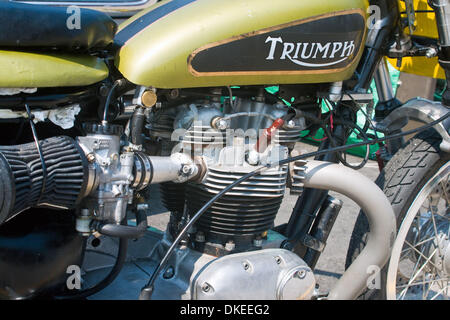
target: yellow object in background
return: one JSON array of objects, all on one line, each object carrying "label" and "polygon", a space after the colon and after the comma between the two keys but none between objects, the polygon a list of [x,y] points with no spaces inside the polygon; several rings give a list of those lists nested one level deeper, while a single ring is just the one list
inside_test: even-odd
[{"label": "yellow object in background", "polygon": [[[402,59],[402,64],[400,68],[396,67],[397,63],[397,59],[387,59],[399,71],[423,76],[441,79],[445,79],[445,75],[444,71],[440,66],[438,62],[438,58],[414,57],[406,57]],[[438,35],[435,18],[435,12],[416,12],[416,20],[415,25],[416,29],[413,33],[414,36],[438,39]],[[417,11],[432,11],[432,8],[428,6],[427,0],[414,0],[414,9]],[[405,12],[406,10],[404,2],[399,0],[399,4],[401,12]],[[404,33],[409,34],[409,28],[407,27]],[[406,16],[404,13],[402,16]]]}]

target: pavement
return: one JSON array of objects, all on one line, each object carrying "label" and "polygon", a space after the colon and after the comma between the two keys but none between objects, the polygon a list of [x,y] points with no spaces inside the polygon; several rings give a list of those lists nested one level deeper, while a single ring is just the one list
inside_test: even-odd
[{"label": "pavement", "polygon": [[[326,293],[333,287],[334,283],[338,280],[345,270],[345,260],[349,242],[354,225],[360,209],[353,201],[346,197],[330,191],[330,195],[343,201],[343,206],[328,239],[326,248],[318,261],[315,272],[317,282],[319,283],[319,293]],[[149,226],[156,228],[160,230],[165,230],[169,218],[169,214],[159,201],[159,186],[151,186],[150,194],[151,212],[148,218]],[[275,221],[275,225],[279,225],[287,222],[298,197],[296,195],[289,195],[289,191],[285,196],[278,214]],[[370,160],[363,169],[358,170],[373,181],[377,178],[379,171],[376,161]],[[317,150],[317,147],[308,144],[298,143],[295,149],[302,153],[311,152]],[[348,161],[355,164],[361,162],[361,158],[352,156],[348,156]]]}]

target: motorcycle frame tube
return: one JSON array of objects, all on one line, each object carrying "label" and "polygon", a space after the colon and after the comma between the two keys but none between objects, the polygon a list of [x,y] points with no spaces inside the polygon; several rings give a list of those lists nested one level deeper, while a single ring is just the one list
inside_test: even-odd
[{"label": "motorcycle frame tube", "polygon": [[[386,113],[390,112],[394,110],[399,107],[402,103],[395,98],[395,96],[386,59],[382,58],[379,63],[378,67],[375,72],[374,79],[378,97],[378,103],[375,109],[375,116],[377,120],[377,110],[384,109]],[[396,152],[401,148],[404,143],[404,138],[403,137],[395,139],[386,142],[386,146],[388,151],[392,154]]]},{"label": "motorcycle frame tube", "polygon": [[381,189],[372,181],[357,171],[340,165],[327,162],[313,160],[307,162],[305,166],[304,179],[304,187],[335,191],[350,198],[358,204],[368,219],[370,231],[365,248],[346,271],[329,293],[328,300],[345,300],[356,299],[365,289],[372,274],[368,271],[377,266],[381,270],[388,260],[396,233],[396,220],[394,212],[390,203]]},{"label": "motorcycle frame tube", "polygon": [[439,36],[439,44],[445,47],[450,46],[450,4],[448,0],[429,0],[430,5],[433,9],[435,11],[437,28]]},{"label": "motorcycle frame tube", "polygon": [[[391,36],[392,32],[398,25],[399,13],[399,9],[397,1],[381,0],[371,0],[369,5],[376,5],[380,7],[381,11],[381,19],[376,28],[369,30],[366,41],[366,45],[361,59],[357,68],[358,80],[353,89],[355,91],[362,89],[367,91],[384,56],[383,48],[386,44]],[[298,243],[300,239],[312,225],[315,215],[320,209],[327,196],[328,192],[321,190],[317,190],[305,188],[304,192],[298,199],[292,213],[285,232],[286,236],[292,241]],[[326,156],[328,158],[315,159],[333,162],[338,162],[337,158],[335,154]],[[327,148],[327,141],[320,146]],[[297,252],[299,255],[303,252]]]},{"label": "motorcycle frame tube", "polygon": [[435,11],[436,23],[439,39],[439,54],[438,54],[440,66],[444,69],[447,84],[446,89],[442,97],[442,103],[447,106],[450,106],[450,3],[446,0],[429,0],[429,6]]},{"label": "motorcycle frame tube", "polygon": [[[292,243],[296,243],[296,246],[300,244],[300,248],[296,248],[296,253],[300,255],[300,256],[306,252],[301,252],[302,247],[301,240],[310,228],[314,220],[316,214],[319,210],[327,197],[329,191],[305,188],[302,193],[298,198],[288,223],[285,234]],[[337,163],[338,161],[336,154],[334,153],[314,158],[317,160]],[[325,140],[320,146],[319,150],[323,150],[331,147],[329,141]],[[342,128],[337,127],[335,132],[340,131]]]},{"label": "motorcycle frame tube", "polygon": [[391,80],[388,68],[387,63],[385,59],[381,59],[379,63],[378,67],[375,72],[374,77],[376,87],[379,101],[384,102],[390,101],[395,98],[394,94]]},{"label": "motorcycle frame tube", "polygon": [[[325,247],[327,240],[342,207],[343,203],[341,200],[331,197],[333,196],[328,195],[321,208],[315,221],[311,228],[310,235],[317,240]],[[317,250],[312,248],[308,248],[304,256],[304,261],[313,269],[314,269],[320,256],[321,250]]]},{"label": "motorcycle frame tube", "polygon": [[398,26],[399,16],[400,15],[397,1],[383,0],[371,0],[370,5],[378,6],[381,10],[381,19],[377,22],[376,27],[369,30],[368,33],[364,51],[356,72],[359,75],[357,85],[352,89],[355,91],[362,89],[368,90],[380,63],[384,56],[383,48],[392,35],[392,31]]}]

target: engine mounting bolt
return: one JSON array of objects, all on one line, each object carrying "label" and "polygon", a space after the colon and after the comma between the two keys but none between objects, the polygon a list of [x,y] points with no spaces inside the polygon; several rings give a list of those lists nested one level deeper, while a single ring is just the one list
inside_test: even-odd
[{"label": "engine mounting bolt", "polygon": [[290,129],[296,128],[295,127],[296,124],[294,120],[291,120],[287,122],[286,127]]},{"label": "engine mounting bolt", "polygon": [[263,242],[261,238],[257,238],[253,240],[253,245],[256,247],[262,247],[262,244]]},{"label": "engine mounting bolt", "polygon": [[178,89],[174,89],[170,91],[169,96],[171,99],[175,99],[179,97],[179,91]]},{"label": "engine mounting bolt", "polygon": [[88,161],[88,162],[92,163],[95,162],[95,155],[92,153],[90,153],[86,155],[86,157]]},{"label": "engine mounting bolt", "polygon": [[212,119],[211,124],[212,127],[219,130],[226,130],[228,127],[228,122],[224,119],[220,117],[216,117]]},{"label": "engine mounting bolt", "polygon": [[205,240],[205,236],[203,232],[200,231],[196,233],[195,240],[197,242],[205,242],[206,238]]},{"label": "engine mounting bolt", "polygon": [[427,58],[431,58],[435,57],[438,53],[438,52],[435,47],[434,49],[433,47],[428,49],[427,50],[425,54]]},{"label": "engine mounting bolt", "polygon": [[219,120],[217,124],[217,128],[220,130],[226,130],[228,127],[228,122],[226,120],[222,119],[220,120]]}]

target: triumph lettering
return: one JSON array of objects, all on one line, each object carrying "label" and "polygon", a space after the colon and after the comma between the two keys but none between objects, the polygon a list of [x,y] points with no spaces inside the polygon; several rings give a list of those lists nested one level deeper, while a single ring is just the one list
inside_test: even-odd
[{"label": "triumph lettering", "polygon": [[267,60],[272,60],[274,59],[274,55],[277,43],[279,42],[283,42],[282,38],[280,37],[276,38],[272,38],[269,36],[266,40],[266,42],[264,43],[272,42],[270,50],[269,55],[266,59]]},{"label": "triumph lettering", "polygon": [[[298,65],[310,67],[321,67],[334,65],[344,61],[354,53],[356,48],[353,39],[352,41],[338,42],[303,42],[295,43],[283,41],[282,37],[272,37],[268,36],[265,43],[270,43],[269,53],[266,60],[275,60],[278,56],[280,61],[288,59]],[[337,62],[333,60],[338,59]]]}]

